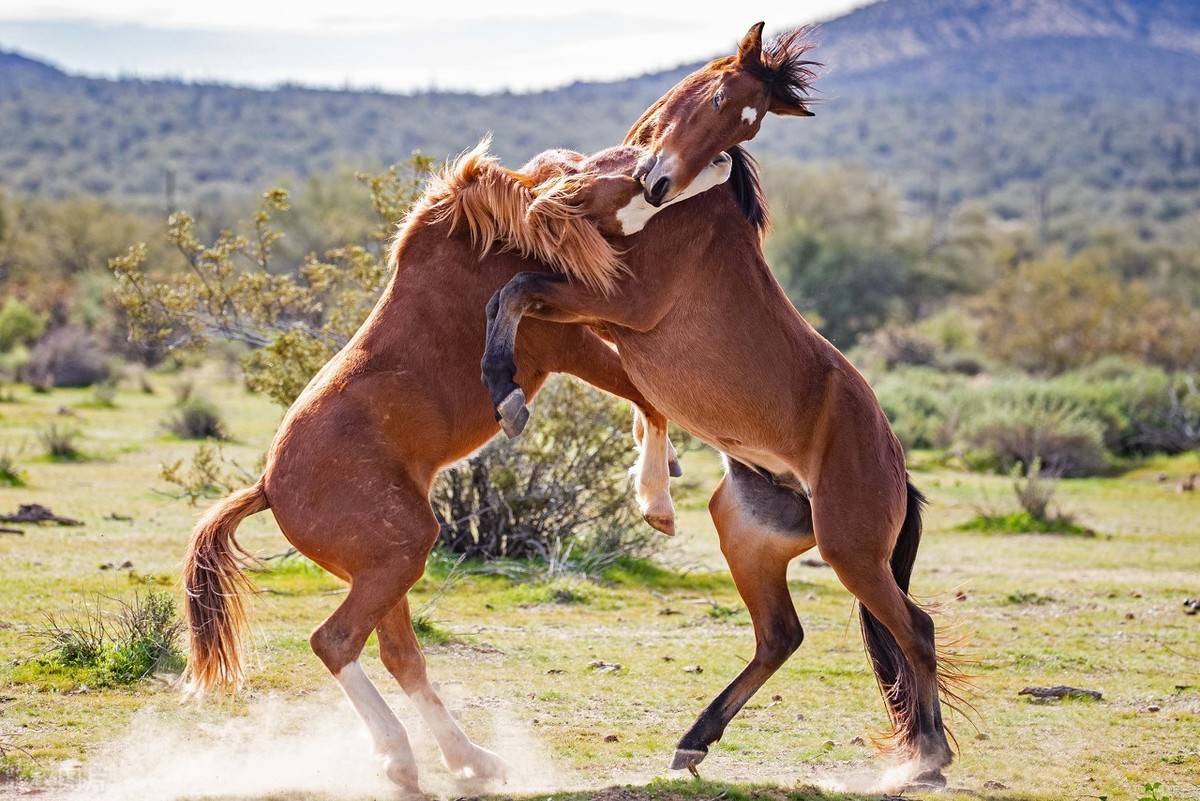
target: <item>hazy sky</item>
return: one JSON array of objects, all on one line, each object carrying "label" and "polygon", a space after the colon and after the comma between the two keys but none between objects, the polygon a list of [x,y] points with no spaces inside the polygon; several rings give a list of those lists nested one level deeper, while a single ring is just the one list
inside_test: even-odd
[{"label": "hazy sky", "polygon": [[407,2],[403,0],[291,0],[287,2],[256,2],[252,0],[203,0],[189,3],[148,0],[0,0],[0,48],[44,58],[67,70],[96,75],[167,76],[266,85],[287,81],[326,86],[372,86],[395,90],[437,87],[481,90],[542,88],[581,79],[617,79],[729,51],[751,22],[764,18],[769,32],[838,15],[864,0],[826,0],[705,3],[685,0],[652,3],[568,2],[545,0]]}]

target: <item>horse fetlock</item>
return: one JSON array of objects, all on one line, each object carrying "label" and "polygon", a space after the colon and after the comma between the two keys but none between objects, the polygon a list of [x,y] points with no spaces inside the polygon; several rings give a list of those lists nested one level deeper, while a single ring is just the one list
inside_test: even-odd
[{"label": "horse fetlock", "polygon": [[462,778],[484,781],[497,781],[506,784],[510,772],[508,764],[498,755],[483,747],[471,744],[469,752],[461,757],[452,761],[447,759],[447,768]]},{"label": "horse fetlock", "polygon": [[507,395],[496,407],[497,417],[502,429],[509,438],[514,438],[522,433],[528,421],[530,414],[526,404],[526,398],[523,390],[518,387]]},{"label": "horse fetlock", "polygon": [[386,753],[381,755],[381,761],[385,774],[390,781],[406,792],[418,795],[422,794],[418,779],[418,772],[415,762],[410,754]]}]

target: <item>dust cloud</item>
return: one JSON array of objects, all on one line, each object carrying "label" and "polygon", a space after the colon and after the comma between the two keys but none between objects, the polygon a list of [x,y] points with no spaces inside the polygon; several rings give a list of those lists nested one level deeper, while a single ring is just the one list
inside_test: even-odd
[{"label": "dust cloud", "polygon": [[[293,798],[342,800],[392,798],[398,794],[383,774],[364,727],[344,697],[335,691],[296,698],[272,696],[252,700],[241,714],[192,704],[149,707],[136,714],[125,731],[108,743],[93,745],[85,764],[63,776],[48,796],[65,801],[175,801],[179,799]],[[526,725],[502,704],[489,701],[482,717],[490,717],[490,726],[468,726],[468,732],[507,761],[511,770],[506,785],[480,785],[456,779],[443,766],[436,744],[405,697],[388,695],[389,703],[405,724],[417,756],[423,791],[434,797],[451,798],[492,789],[509,793],[546,792],[582,785],[582,779],[557,766]],[[460,707],[459,699],[447,698],[450,708]]]}]

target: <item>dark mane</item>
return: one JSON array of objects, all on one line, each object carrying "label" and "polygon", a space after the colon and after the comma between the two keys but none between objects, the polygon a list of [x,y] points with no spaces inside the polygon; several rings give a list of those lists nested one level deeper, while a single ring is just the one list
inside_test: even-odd
[{"label": "dark mane", "polygon": [[750,71],[764,83],[775,101],[782,105],[808,111],[808,105],[814,101],[811,97],[812,85],[817,76],[813,68],[823,66],[821,63],[803,58],[816,46],[809,40],[814,30],[811,26],[804,26],[781,34],[763,46],[761,62],[747,66]]},{"label": "dark mane", "polygon": [[758,172],[758,162],[742,146],[738,145],[726,151],[732,157],[732,164],[729,185],[745,218],[763,235],[769,227],[769,216]]}]

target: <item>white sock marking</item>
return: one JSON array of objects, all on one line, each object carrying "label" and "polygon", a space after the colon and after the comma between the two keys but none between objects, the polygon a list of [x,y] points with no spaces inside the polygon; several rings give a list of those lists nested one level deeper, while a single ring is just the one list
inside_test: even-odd
[{"label": "white sock marking", "polygon": [[411,754],[405,729],[356,660],[346,665],[335,677],[358,714],[368,728],[378,752],[390,756],[401,756],[411,760]]}]

